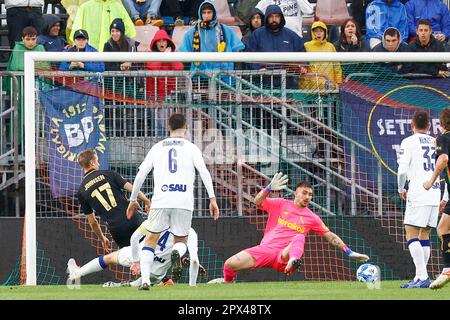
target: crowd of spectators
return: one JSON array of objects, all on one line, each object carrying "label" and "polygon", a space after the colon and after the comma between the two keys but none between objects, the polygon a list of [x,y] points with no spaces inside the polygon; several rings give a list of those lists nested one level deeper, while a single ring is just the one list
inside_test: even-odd
[{"label": "crowd of spectators", "polygon": [[[170,36],[173,29],[184,24],[188,25],[177,51],[182,52],[359,52],[369,51],[382,52],[442,52],[448,50],[450,34],[450,15],[448,7],[440,0],[393,0],[353,1],[354,17],[346,20],[339,26],[328,26],[322,21],[315,21],[311,26],[311,41],[304,42],[302,17],[314,15],[314,7],[308,0],[265,0],[255,1],[246,19],[246,27],[240,26],[244,35],[242,40],[232,27],[221,22],[215,1],[193,0],[121,0],[86,0],[78,7],[70,32],[64,35],[65,22],[56,15],[42,15],[44,0],[5,0],[9,30],[9,41],[13,50],[7,68],[12,71],[23,70],[23,53],[28,50],[77,52],[115,51],[128,52],[139,51],[139,42],[134,39],[137,27],[148,25],[160,28],[151,41],[150,51],[175,51],[176,47]],[[321,88],[325,86],[336,88],[342,81],[342,67],[337,63],[312,63],[295,66],[252,64],[238,66],[254,70],[285,68],[296,70],[297,77],[288,77],[287,88]],[[437,77],[446,77],[450,75],[445,64],[433,63],[417,63],[413,64],[385,64],[389,71],[401,73],[421,73]],[[53,65],[53,69],[93,71],[126,71],[133,68],[130,62],[109,63],[76,61]],[[189,68],[196,71],[215,70],[227,71],[235,68],[234,63],[202,62],[193,62]],[[153,64],[146,65],[147,70],[182,70],[182,64]],[[338,27],[340,36],[331,43],[330,27]],[[160,13],[172,15],[173,23],[165,25]],[[365,25],[363,30],[358,24],[361,19]],[[153,91],[158,82],[150,82]],[[365,12],[362,20],[361,11]]]}]

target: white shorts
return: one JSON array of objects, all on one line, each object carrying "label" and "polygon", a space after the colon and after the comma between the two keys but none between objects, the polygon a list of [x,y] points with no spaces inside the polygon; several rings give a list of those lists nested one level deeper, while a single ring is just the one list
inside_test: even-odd
[{"label": "white shorts", "polygon": [[416,227],[423,228],[429,227],[436,228],[438,220],[439,208],[438,206],[424,206],[412,207],[407,205],[405,211],[404,224]]},{"label": "white shorts", "polygon": [[147,219],[148,223],[145,223],[145,226],[149,232],[156,233],[160,233],[170,228],[173,235],[180,237],[188,236],[191,227],[192,217],[192,211],[184,209],[174,208],[158,208],[154,209],[151,209]]}]

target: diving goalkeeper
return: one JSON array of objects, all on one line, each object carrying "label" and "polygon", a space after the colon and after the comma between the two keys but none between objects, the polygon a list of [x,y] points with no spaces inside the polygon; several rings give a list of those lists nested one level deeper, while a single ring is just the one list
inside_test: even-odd
[{"label": "diving goalkeeper", "polygon": [[266,211],[269,215],[263,239],[259,245],[244,250],[226,260],[223,268],[224,280],[228,283],[234,281],[237,272],[241,270],[259,268],[271,268],[289,275],[301,267],[305,241],[308,232],[312,231],[321,235],[334,246],[346,253],[350,259],[365,262],[370,259],[367,255],[354,252],[335,234],[329,230],[319,217],[310,210],[308,206],[312,198],[313,192],[311,185],[306,182],[301,182],[296,185],[294,202],[281,198],[267,198],[271,192],[286,189],[288,180],[287,176],[277,172],[268,186],[258,193],[254,201],[258,208]]}]

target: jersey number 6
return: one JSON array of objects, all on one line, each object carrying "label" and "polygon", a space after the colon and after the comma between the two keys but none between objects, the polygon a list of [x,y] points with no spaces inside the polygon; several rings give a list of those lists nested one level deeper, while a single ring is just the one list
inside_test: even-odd
[{"label": "jersey number 6", "polygon": [[173,149],[170,149],[168,154],[169,164],[169,169],[170,173],[175,173],[177,170],[177,161],[176,159],[177,153],[176,149],[172,148]]}]

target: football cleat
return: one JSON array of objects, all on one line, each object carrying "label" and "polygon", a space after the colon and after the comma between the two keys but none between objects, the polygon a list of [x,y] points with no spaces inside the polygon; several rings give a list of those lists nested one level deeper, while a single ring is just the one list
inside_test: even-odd
[{"label": "football cleat", "polygon": [[168,279],[163,279],[159,284],[158,286],[171,286],[175,285],[175,282],[170,278],[166,278]]},{"label": "football cleat", "polygon": [[140,290],[145,291],[149,291],[150,287],[150,285],[146,283],[144,283],[137,289]]},{"label": "football cleat", "polygon": [[430,284],[429,288],[435,290],[435,289],[439,289],[443,287],[449,282],[450,282],[450,271],[446,271],[441,273],[436,280],[435,280]]},{"label": "football cleat", "polygon": [[207,284],[218,284],[225,283],[225,279],[223,278],[215,278],[217,279],[213,279],[207,282]]},{"label": "football cleat", "polygon": [[121,283],[113,282],[114,281],[109,281],[105,283],[101,286],[104,288],[105,288],[119,287],[126,286]]},{"label": "football cleat", "polygon": [[182,265],[179,252],[177,250],[173,250],[171,256],[172,272],[174,281],[177,282],[181,279],[182,271]]},{"label": "football cleat", "polygon": [[299,271],[302,265],[303,265],[303,261],[300,257],[299,259],[291,259],[289,260],[284,272],[288,275],[290,275],[295,271]]},{"label": "football cleat", "polygon": [[76,263],[75,259],[71,258],[70,258],[67,263],[67,272],[69,275],[69,279],[72,280],[77,279],[78,277],[77,272],[80,268]]},{"label": "football cleat", "polygon": [[409,288],[429,288],[431,283],[431,281],[428,277],[426,280],[420,280],[420,279],[413,284],[408,287]]},{"label": "football cleat", "polygon": [[416,282],[417,281],[413,280],[412,281],[405,283],[400,284],[400,288],[409,288],[410,286],[415,284]]}]

